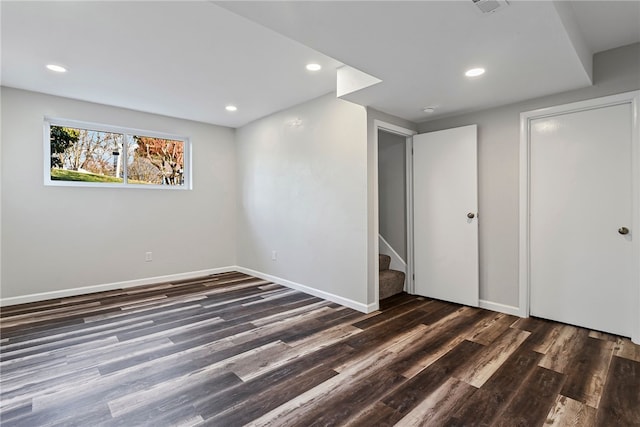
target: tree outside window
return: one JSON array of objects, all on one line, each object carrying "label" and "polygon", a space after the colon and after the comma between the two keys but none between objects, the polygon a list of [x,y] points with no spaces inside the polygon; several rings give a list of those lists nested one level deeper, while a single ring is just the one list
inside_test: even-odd
[{"label": "tree outside window", "polygon": [[185,185],[185,160],[186,140],[149,136],[137,133],[105,131],[79,127],[66,126],[50,122],[49,130],[50,178],[51,182],[77,182],[123,184],[134,185],[180,187]]}]

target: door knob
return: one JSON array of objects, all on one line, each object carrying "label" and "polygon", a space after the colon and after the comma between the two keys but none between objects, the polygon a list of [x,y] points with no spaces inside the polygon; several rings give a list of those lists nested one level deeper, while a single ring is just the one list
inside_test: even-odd
[{"label": "door knob", "polygon": [[469,219],[473,219],[475,216],[475,214],[471,212],[467,214],[467,216]]},{"label": "door knob", "polygon": [[618,229],[618,233],[622,235],[627,235],[629,233],[629,229],[626,227],[622,227]]}]

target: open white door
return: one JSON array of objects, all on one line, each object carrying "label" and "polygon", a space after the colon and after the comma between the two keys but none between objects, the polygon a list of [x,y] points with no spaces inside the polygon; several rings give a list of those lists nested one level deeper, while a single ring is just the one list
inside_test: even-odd
[{"label": "open white door", "polygon": [[415,294],[477,307],[479,297],[477,187],[477,125],[463,127],[417,135],[413,139],[413,167],[414,255]]}]

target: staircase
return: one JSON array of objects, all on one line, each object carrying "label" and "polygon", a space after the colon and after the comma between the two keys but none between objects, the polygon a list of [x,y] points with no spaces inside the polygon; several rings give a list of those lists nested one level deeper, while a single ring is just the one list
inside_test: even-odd
[{"label": "staircase", "polygon": [[389,269],[391,257],[387,255],[379,254],[379,300],[384,299],[396,294],[403,292],[405,279],[405,273],[403,272]]}]

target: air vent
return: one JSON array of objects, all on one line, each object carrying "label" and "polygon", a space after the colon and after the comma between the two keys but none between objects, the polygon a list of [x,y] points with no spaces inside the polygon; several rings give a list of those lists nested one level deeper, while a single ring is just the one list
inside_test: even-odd
[{"label": "air vent", "polygon": [[508,6],[508,2],[505,0],[471,0],[479,10],[480,12],[485,14],[489,13],[493,13],[504,8]]}]

